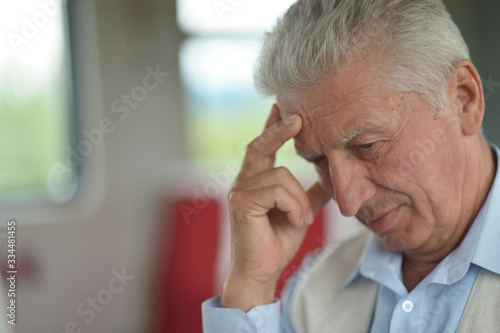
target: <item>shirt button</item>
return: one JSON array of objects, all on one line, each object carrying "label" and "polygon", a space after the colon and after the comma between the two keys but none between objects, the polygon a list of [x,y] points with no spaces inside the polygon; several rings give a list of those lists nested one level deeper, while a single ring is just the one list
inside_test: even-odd
[{"label": "shirt button", "polygon": [[402,307],[403,311],[408,313],[412,311],[413,310],[413,306],[414,306],[412,302],[409,300],[407,300],[402,303]]}]

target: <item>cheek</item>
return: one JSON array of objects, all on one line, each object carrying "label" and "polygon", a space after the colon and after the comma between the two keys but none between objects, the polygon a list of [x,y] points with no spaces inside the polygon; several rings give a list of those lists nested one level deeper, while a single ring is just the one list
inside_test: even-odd
[{"label": "cheek", "polygon": [[414,149],[409,151],[399,152],[395,152],[389,156],[387,156],[379,166],[380,170],[386,171],[378,174],[379,183],[389,190],[398,193],[397,198],[403,203],[408,204],[417,215],[426,219],[432,219],[432,215],[439,214],[439,211],[446,210],[446,193],[449,192],[449,186],[444,186],[441,184],[446,183],[447,174],[442,172],[442,163],[435,163],[436,158],[441,159],[439,155],[435,156],[436,152],[427,152],[420,149]]},{"label": "cheek", "polygon": [[421,168],[416,167],[410,163],[406,154],[392,154],[391,156],[387,156],[377,167],[376,178],[373,180],[387,190],[394,192],[393,195],[403,200],[408,204],[412,203],[414,204],[425,197],[422,180],[426,180],[425,173]]}]

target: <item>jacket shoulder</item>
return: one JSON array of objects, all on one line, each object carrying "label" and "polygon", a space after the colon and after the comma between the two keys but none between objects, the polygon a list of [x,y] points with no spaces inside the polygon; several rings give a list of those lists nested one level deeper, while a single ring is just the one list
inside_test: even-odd
[{"label": "jacket shoulder", "polygon": [[[363,278],[350,284],[346,291],[339,290],[342,285],[356,270],[370,234],[367,230],[363,232],[339,245],[338,247],[324,250],[314,257],[306,270],[297,277],[298,281],[290,300],[292,320],[297,332],[316,332],[320,323],[324,326],[325,318],[332,317],[332,313],[337,314],[343,312],[342,307],[349,305],[344,303],[359,302],[358,295],[368,292],[375,296],[377,288],[375,283]],[[373,307],[373,304],[368,304],[368,307]],[[365,303],[370,301],[364,298]]]}]

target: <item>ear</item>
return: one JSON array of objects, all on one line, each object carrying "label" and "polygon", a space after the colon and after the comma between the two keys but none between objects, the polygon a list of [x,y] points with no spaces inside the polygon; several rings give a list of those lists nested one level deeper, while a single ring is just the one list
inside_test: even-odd
[{"label": "ear", "polygon": [[450,106],[454,112],[459,116],[463,133],[468,136],[476,134],[480,129],[482,124],[485,108],[485,104],[482,84],[481,79],[475,67],[471,61],[463,59],[457,66],[450,81]]}]

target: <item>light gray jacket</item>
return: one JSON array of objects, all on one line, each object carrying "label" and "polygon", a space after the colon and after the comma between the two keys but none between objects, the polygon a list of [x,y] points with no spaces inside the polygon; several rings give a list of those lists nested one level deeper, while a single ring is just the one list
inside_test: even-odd
[{"label": "light gray jacket", "polygon": [[[315,260],[312,266],[297,284],[291,300],[291,318],[298,333],[332,333],[336,332],[349,333],[368,333],[378,289],[378,283],[361,276],[357,278],[346,287],[339,291],[340,287],[356,269],[368,239],[369,233],[363,234],[343,244],[334,250],[322,253]],[[462,333],[468,332],[495,333],[500,332],[500,276],[482,268],[475,283],[458,327],[457,332]]]}]

